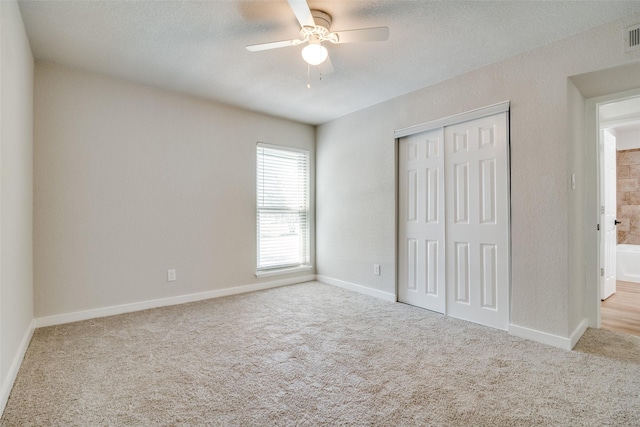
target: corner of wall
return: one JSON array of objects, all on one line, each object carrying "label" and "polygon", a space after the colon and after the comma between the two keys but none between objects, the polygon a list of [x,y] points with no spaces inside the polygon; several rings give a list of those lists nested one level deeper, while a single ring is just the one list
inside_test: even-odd
[{"label": "corner of wall", "polygon": [[588,327],[588,322],[586,318],[584,318],[573,331],[568,337],[564,337],[512,324],[509,325],[508,329],[508,333],[515,336],[543,344],[548,345],[569,351],[573,349]]},{"label": "corner of wall", "polygon": [[567,214],[568,232],[568,309],[567,318],[568,332],[573,329],[585,318],[585,295],[586,273],[585,260],[587,252],[585,246],[584,231],[588,218],[585,212],[586,198],[589,190],[585,184],[586,153],[585,134],[585,100],[570,78],[567,78],[567,168],[568,180],[567,184],[569,200]]},{"label": "corner of wall", "polygon": [[4,410],[10,392],[34,330],[33,309],[33,114],[34,60],[17,1],[1,1],[0,6],[0,46],[6,47],[0,50],[0,133],[0,344],[0,412]]},{"label": "corner of wall", "polygon": [[338,287],[356,292],[378,298],[386,301],[395,302],[397,301],[397,296],[393,293],[382,291],[368,287],[345,281],[337,279],[322,275],[316,275],[316,279],[320,282]]},{"label": "corner of wall", "polygon": [[36,322],[34,318],[30,324],[22,339],[17,352],[10,366],[8,373],[3,379],[0,385],[0,415],[3,413],[7,403],[14,383],[27,350],[36,327]]}]

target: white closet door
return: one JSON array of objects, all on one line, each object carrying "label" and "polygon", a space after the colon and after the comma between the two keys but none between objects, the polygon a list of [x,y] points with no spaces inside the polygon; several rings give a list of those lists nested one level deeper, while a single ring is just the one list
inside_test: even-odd
[{"label": "white closet door", "polygon": [[491,116],[451,126],[445,128],[446,213],[447,298],[446,311],[450,316],[501,329],[507,329],[509,317],[509,200],[507,138],[507,121],[506,112]]},{"label": "white closet door", "polygon": [[398,219],[399,223],[398,260],[398,295],[399,301],[442,313],[445,311],[445,269],[444,170],[444,149],[442,128],[405,137],[399,140],[399,196]]}]

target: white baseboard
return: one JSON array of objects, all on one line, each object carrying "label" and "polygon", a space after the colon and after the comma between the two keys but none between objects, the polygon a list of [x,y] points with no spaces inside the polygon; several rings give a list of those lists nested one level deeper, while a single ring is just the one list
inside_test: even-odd
[{"label": "white baseboard", "polygon": [[586,319],[583,319],[570,336],[570,343],[571,349],[573,349],[582,336],[584,334],[588,327],[588,319],[584,318]]},{"label": "white baseboard", "polygon": [[7,403],[14,383],[32,337],[36,326],[35,320],[32,320],[23,338],[5,379],[0,390],[0,415],[3,413]]},{"label": "white baseboard", "polygon": [[552,346],[566,350],[571,350],[572,348],[571,340],[572,339],[524,327],[512,324],[509,324],[508,329],[508,333],[513,335],[533,341]]},{"label": "white baseboard", "polygon": [[382,291],[360,285],[336,279],[321,275],[316,275],[316,280],[324,283],[371,296],[388,301],[395,302],[398,300],[395,294]]},{"label": "white baseboard", "polygon": [[198,293],[126,304],[51,316],[36,318],[35,323],[36,327],[44,327],[103,317],[133,312],[143,310],[198,301],[214,298],[250,292],[262,290],[304,282],[315,280],[315,275],[307,275],[290,278],[248,285],[239,286],[221,289]]},{"label": "white baseboard", "polygon": [[577,343],[588,327],[588,319],[583,319],[574,331],[570,335],[568,338],[547,333],[512,324],[509,325],[508,330],[509,333],[516,336],[559,348],[570,351]]}]

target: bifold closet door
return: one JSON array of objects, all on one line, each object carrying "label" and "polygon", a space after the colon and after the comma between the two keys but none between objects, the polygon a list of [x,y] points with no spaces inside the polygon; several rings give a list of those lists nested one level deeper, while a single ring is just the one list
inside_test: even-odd
[{"label": "bifold closet door", "polygon": [[509,201],[508,174],[507,119],[506,112],[451,126],[445,128],[445,185],[447,189],[446,208],[447,306],[446,311],[449,315],[500,329],[507,329],[509,318]]},{"label": "bifold closet door", "polygon": [[445,207],[444,194],[444,146],[442,129],[406,136],[399,141],[399,184],[398,226],[399,230],[398,255],[398,295],[399,301],[442,313],[445,313],[445,226],[444,211]]}]

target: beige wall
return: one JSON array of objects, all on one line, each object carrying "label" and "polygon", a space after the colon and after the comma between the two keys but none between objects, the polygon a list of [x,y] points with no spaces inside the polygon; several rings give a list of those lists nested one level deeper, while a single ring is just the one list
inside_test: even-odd
[{"label": "beige wall", "polygon": [[619,244],[627,244],[640,245],[640,149],[625,150],[617,151],[617,220],[621,221],[617,228],[617,239]]},{"label": "beige wall", "polygon": [[33,71],[34,63],[17,4],[13,1],[1,1],[0,6],[0,130],[0,342],[0,413],[3,408],[24,350],[31,330],[30,326],[33,316],[33,300],[32,193],[32,160],[33,140],[32,135]]},{"label": "beige wall", "polygon": [[[584,148],[581,134],[584,99],[567,78],[572,75],[614,66],[638,59],[639,55],[625,56],[622,50],[622,29],[640,18],[636,16],[598,28],[360,111],[320,126],[317,132],[317,274],[386,292],[395,292],[396,263],[395,220],[395,172],[394,130],[482,107],[510,99],[512,251],[511,323],[551,335],[568,337],[585,317],[584,306],[585,278],[585,259],[582,247],[585,195],[594,189],[584,189]],[[373,276],[373,263],[382,264],[382,276]],[[570,173],[576,173],[577,190],[570,190]],[[577,216],[578,227],[572,223]]]},{"label": "beige wall", "polygon": [[[42,317],[209,291],[276,280],[282,277],[255,278],[255,149],[257,141],[314,150],[314,127],[228,107],[199,99],[50,64],[37,63],[35,77],[34,192],[35,214],[35,317]],[[167,282],[167,271],[171,267],[177,269],[177,281]]]}]

